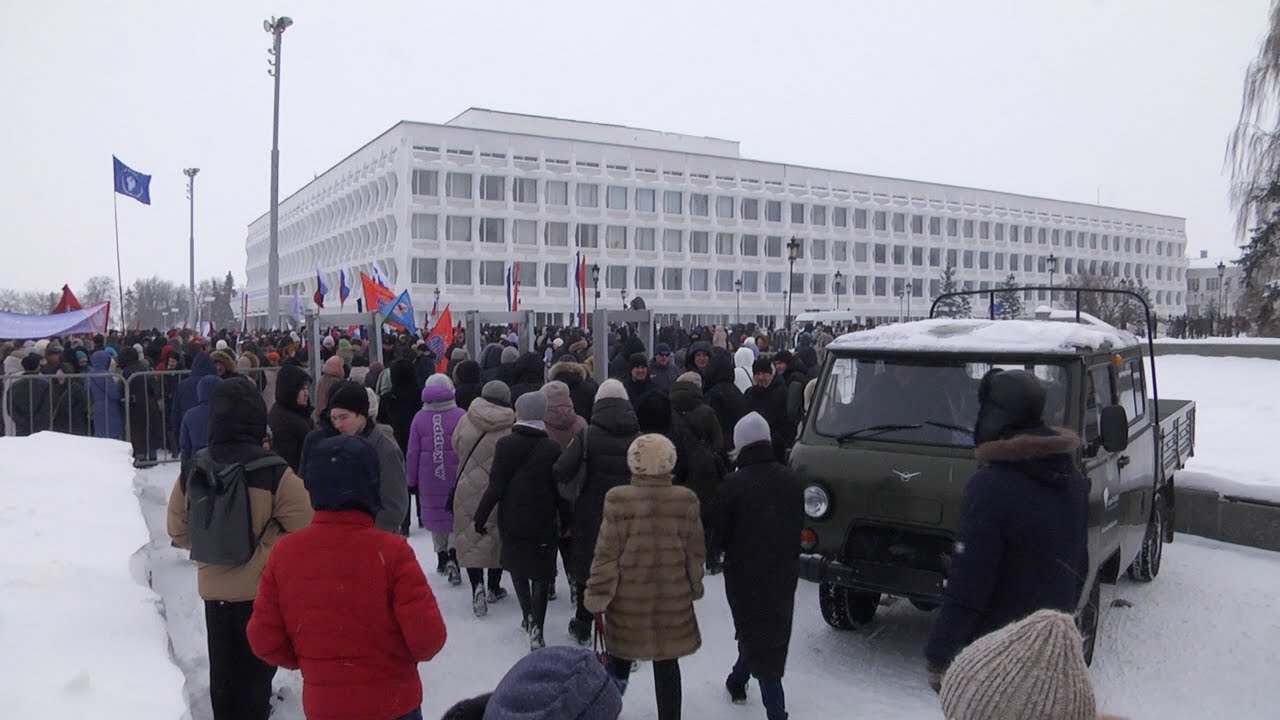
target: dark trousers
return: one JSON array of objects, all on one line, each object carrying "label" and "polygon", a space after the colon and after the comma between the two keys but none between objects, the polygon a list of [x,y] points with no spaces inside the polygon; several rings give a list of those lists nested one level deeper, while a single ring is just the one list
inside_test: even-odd
[{"label": "dark trousers", "polygon": [[[767,720],[786,720],[788,716],[785,705],[785,696],[781,678],[763,678],[756,676],[760,689],[762,703],[766,710]],[[735,686],[744,687],[752,676],[749,670],[746,655],[740,647],[738,658],[729,676],[728,681]]]},{"label": "dark trousers", "polygon": [[487,586],[488,590],[493,591],[499,589],[503,570],[499,568],[490,569],[486,570],[478,568],[466,568],[468,578],[470,582],[473,594],[484,580],[487,573]]},{"label": "dark trousers", "polygon": [[[679,720],[681,716],[682,692],[680,671],[677,659],[653,661],[653,667],[658,720]],[[631,672],[632,660],[609,655],[608,670],[624,691]]]},{"label": "dark trousers", "polygon": [[[409,535],[411,523],[411,519],[417,518],[417,527],[423,528],[421,509],[421,504],[419,492],[418,488],[409,488],[409,507],[402,522],[401,529],[401,534],[405,536]],[[416,514],[414,509],[416,506]]]},{"label": "dark trousers", "polygon": [[420,707],[397,718],[392,720],[423,720],[423,715]]},{"label": "dark trousers", "polygon": [[531,579],[513,575],[512,579],[515,593],[523,615],[530,620],[533,627],[540,628],[544,627],[550,587],[550,581],[543,579]]},{"label": "dark trousers", "polygon": [[575,601],[575,620],[581,623],[585,623],[584,627],[590,628],[594,620],[593,614],[584,607],[585,585],[580,583],[571,582],[571,593]]},{"label": "dark trousers", "polygon": [[277,669],[254,656],[248,642],[246,630],[253,608],[253,601],[235,602],[205,601],[205,612],[208,640],[211,703],[215,720],[266,720],[270,713],[272,681]]}]

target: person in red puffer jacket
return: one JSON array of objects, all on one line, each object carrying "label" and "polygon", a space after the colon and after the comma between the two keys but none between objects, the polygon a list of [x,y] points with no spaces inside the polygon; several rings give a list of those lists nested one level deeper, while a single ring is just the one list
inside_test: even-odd
[{"label": "person in red puffer jacket", "polygon": [[446,643],[446,628],[434,597],[411,547],[404,538],[373,526],[379,507],[380,475],[376,450],[361,437],[341,435],[320,441],[308,456],[304,474],[315,512],[311,525],[282,538],[274,547],[261,578],[247,632],[253,653],[270,664],[303,671],[303,709],[309,720],[421,720],[422,689],[416,663],[432,659]]}]

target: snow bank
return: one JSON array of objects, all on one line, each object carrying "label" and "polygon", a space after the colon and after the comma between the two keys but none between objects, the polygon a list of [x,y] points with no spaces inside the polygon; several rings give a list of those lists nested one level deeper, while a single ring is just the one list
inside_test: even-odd
[{"label": "snow bank", "polygon": [[154,594],[147,588],[144,568],[130,558],[149,540],[134,491],[131,450],[127,443],[44,432],[28,438],[0,437],[0,487],[0,549],[0,647],[6,658],[0,677],[0,708],[10,718],[180,718],[184,712],[181,671],[169,660],[165,630]]},{"label": "snow bank", "polygon": [[933,352],[1020,353],[1073,354],[1079,349],[1093,350],[1130,347],[1139,342],[1136,336],[1102,323],[1080,323],[1056,320],[1011,320],[934,319],[892,325],[845,335],[835,340],[830,347],[840,350],[879,350]]},{"label": "snow bank", "polygon": [[1159,345],[1274,345],[1280,345],[1280,338],[1246,337],[1217,337],[1194,339],[1162,338],[1156,338],[1155,343]]}]

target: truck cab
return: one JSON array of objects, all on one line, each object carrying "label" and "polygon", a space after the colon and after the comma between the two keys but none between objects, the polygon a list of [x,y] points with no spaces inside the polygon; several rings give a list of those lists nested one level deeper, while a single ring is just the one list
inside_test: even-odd
[{"label": "truck cab", "polygon": [[[819,608],[826,622],[839,629],[851,629],[871,622],[883,595],[904,598],[925,611],[940,604],[957,532],[965,483],[977,468],[973,435],[978,409],[978,384],[991,368],[1031,371],[1047,388],[1045,423],[1075,431],[1083,441],[1074,459],[1091,484],[1088,534],[1089,572],[1076,614],[1091,658],[1101,583],[1114,583],[1125,569],[1137,580],[1151,580],[1159,573],[1162,543],[1172,540],[1172,469],[1165,471],[1159,405],[1150,399],[1143,343],[1136,336],[1087,317],[1081,321],[1027,320],[931,319],[846,335],[828,345],[825,364],[789,464],[805,484],[806,525],[802,534],[801,576],[820,584]],[[1194,428],[1191,403],[1168,407],[1186,427]],[[1189,454],[1194,432],[1186,430],[1186,452],[1176,452],[1178,468]]]}]

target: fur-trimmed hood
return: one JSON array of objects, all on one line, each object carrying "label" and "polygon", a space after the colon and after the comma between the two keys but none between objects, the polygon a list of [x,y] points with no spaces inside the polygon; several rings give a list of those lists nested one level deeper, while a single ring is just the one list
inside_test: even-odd
[{"label": "fur-trimmed hood", "polygon": [[1039,481],[1054,484],[1065,483],[1074,461],[1072,455],[1082,444],[1080,437],[1069,429],[1058,427],[1053,428],[1044,427],[982,444],[976,448],[976,458],[981,466],[999,463],[1018,466],[1030,476]]},{"label": "fur-trimmed hood", "polygon": [[585,369],[581,364],[574,362],[566,362],[562,361],[554,364],[550,367],[548,377],[553,380],[559,380],[563,382],[571,388],[582,381],[586,379],[587,374]]}]

